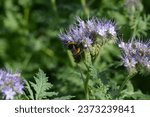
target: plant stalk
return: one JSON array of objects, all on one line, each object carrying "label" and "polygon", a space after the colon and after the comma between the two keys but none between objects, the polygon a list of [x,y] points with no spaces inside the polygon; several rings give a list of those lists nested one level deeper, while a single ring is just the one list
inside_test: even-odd
[{"label": "plant stalk", "polygon": [[121,91],[125,86],[130,79],[135,76],[135,73],[131,73],[133,74],[129,74],[128,76],[124,81],[120,87],[119,91],[121,92]]},{"label": "plant stalk", "polygon": [[85,96],[86,100],[89,100],[89,87],[88,89],[89,76],[87,76],[84,83],[85,92]]}]

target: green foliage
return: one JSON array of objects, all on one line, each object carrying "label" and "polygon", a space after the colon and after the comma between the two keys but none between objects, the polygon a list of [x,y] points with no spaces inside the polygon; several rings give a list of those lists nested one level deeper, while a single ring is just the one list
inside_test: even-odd
[{"label": "green foliage", "polygon": [[144,94],[139,90],[135,91],[133,86],[131,82],[128,82],[127,85],[126,89],[121,92],[120,100],[121,99],[131,99],[138,100],[136,99],[143,100],[150,99],[150,95]]},{"label": "green foliage", "polygon": [[[39,100],[48,98],[49,97],[55,96],[58,94],[55,92],[48,92],[48,89],[49,91],[52,87],[52,84],[50,83],[48,83],[48,77],[46,77],[46,76],[42,70],[39,70],[39,71],[34,78],[35,82],[36,83],[31,82],[27,83],[26,81],[27,86],[26,88],[28,89],[29,93],[29,98],[33,100],[36,99],[34,100]],[[33,90],[30,88],[33,88],[35,92],[34,94]]]},{"label": "green foliage", "polygon": [[[106,44],[100,51],[100,53],[88,70],[84,63],[80,63],[79,68],[75,63],[71,53],[66,51],[58,38],[58,33],[62,30],[67,28],[70,24],[74,23],[74,19],[77,15],[84,19],[87,19],[94,16],[100,18],[111,19],[115,21],[118,27],[118,37],[127,41],[131,37],[142,37],[145,42],[150,36],[150,5],[148,0],[136,0],[137,4],[127,4],[127,1],[131,2],[132,0],[42,0],[1,0],[0,5],[0,67],[11,69],[14,71],[21,71],[22,74],[26,81],[27,95],[28,99],[71,99],[65,95],[74,95],[73,99],[85,99],[83,81],[81,78],[81,71],[84,79],[88,73],[89,75],[89,93],[91,94],[90,99],[150,99],[149,94],[150,96],[149,82],[150,84],[149,74],[145,73],[142,78],[137,76],[137,75],[126,84],[119,98],[118,93],[120,86],[128,75],[128,71],[124,68],[120,58],[121,53],[117,46],[113,44]],[[32,77],[40,67],[45,73],[45,74],[41,71],[34,77],[34,82]],[[49,76],[51,82],[50,84],[49,80],[45,75]],[[18,97],[18,99],[27,99],[23,97]]]},{"label": "green foliage", "polygon": [[147,15],[146,17],[145,13],[142,17],[140,14],[136,14],[136,16],[134,13],[133,15],[129,17],[130,21],[130,22],[129,26],[130,24],[132,31],[133,29],[133,36],[138,37],[139,37],[140,39],[141,35],[147,36],[147,35],[146,31],[149,30],[150,30],[150,15]]},{"label": "green foliage", "polygon": [[[34,78],[35,82],[36,83],[30,82],[28,83],[26,80],[26,88],[28,91],[29,95],[27,95],[28,99],[36,100],[47,99],[51,98],[58,95],[58,93],[56,92],[51,92],[50,89],[51,89],[53,85],[52,84],[48,82],[48,77],[46,77],[46,76],[42,70],[39,70],[39,71]],[[53,99],[69,99],[73,96],[64,96],[62,97],[58,97]]]}]

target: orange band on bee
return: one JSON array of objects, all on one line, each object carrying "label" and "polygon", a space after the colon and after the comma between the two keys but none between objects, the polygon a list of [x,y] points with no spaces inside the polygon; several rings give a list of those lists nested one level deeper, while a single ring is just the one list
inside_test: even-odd
[{"label": "orange band on bee", "polygon": [[74,54],[76,55],[80,53],[81,49],[80,51],[80,48],[77,48]]}]

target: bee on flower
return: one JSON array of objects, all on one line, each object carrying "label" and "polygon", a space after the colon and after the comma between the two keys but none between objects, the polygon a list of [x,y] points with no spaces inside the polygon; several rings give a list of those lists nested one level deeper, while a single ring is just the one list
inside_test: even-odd
[{"label": "bee on flower", "polygon": [[[68,30],[62,33],[62,31],[59,35],[60,40],[62,41],[64,45],[68,47],[69,51],[70,49],[75,59],[82,55],[83,52],[86,51],[91,51],[91,53],[96,53],[98,53],[94,51],[99,51],[101,46],[107,42],[107,41],[116,39],[117,35],[116,30],[116,24],[113,22],[109,20],[101,20],[97,18],[94,18],[94,17],[85,21],[78,17],[76,18],[78,22],[70,26]],[[93,54],[94,57],[95,54]],[[95,52],[92,52],[93,51]]]}]

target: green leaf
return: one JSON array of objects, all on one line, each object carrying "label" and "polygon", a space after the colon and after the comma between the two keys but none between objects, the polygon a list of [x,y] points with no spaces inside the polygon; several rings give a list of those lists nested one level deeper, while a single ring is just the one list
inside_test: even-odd
[{"label": "green leaf", "polygon": [[29,95],[28,97],[26,94],[27,99],[35,100],[34,99],[34,97],[33,92],[29,83],[25,80],[26,86],[27,91],[28,89]]},{"label": "green leaf", "polygon": [[[57,95],[59,93],[55,92],[51,92],[49,91],[52,87],[53,85],[52,84],[48,82],[48,77],[46,77],[45,73],[41,70],[39,68],[39,71],[34,78],[35,82],[36,83],[30,82],[28,83],[27,81],[26,84],[27,85],[26,88],[28,89],[29,95],[29,99],[33,99],[31,100],[35,99],[36,100],[47,99]],[[34,89],[35,93],[34,93],[33,92],[32,88]],[[34,95],[32,94],[35,94],[36,95]]]},{"label": "green leaf", "polygon": [[48,97],[51,97],[58,94],[55,92],[47,92],[48,90],[52,88],[52,84],[50,83],[48,83],[48,77],[46,77],[46,76],[42,70],[39,70],[39,71],[34,78],[36,83],[37,84],[31,83],[31,85],[34,89],[36,91],[35,98],[37,100],[44,99]]}]

